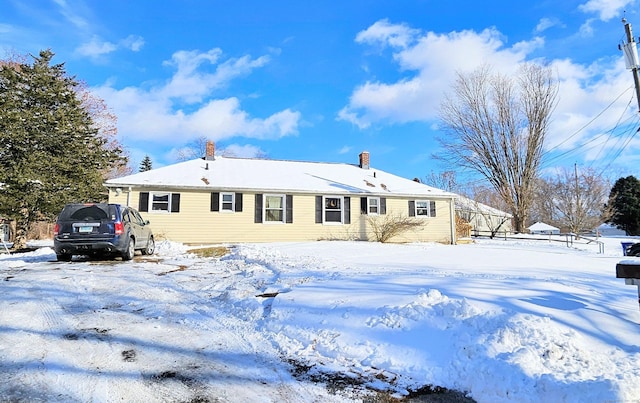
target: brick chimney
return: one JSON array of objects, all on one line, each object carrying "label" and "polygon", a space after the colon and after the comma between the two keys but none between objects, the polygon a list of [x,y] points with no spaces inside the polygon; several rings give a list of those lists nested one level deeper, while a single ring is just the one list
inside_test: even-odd
[{"label": "brick chimney", "polygon": [[370,155],[368,151],[363,151],[359,156],[359,164],[360,168],[369,170],[370,166]]},{"label": "brick chimney", "polygon": [[215,158],[215,144],[213,141],[209,140],[206,143],[205,156],[205,160],[214,160]]}]

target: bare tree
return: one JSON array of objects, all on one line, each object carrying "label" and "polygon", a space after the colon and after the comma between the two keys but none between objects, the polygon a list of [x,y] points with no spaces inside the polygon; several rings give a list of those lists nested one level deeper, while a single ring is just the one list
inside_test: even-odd
[{"label": "bare tree", "polygon": [[612,211],[606,205],[611,187],[610,182],[591,168],[582,169],[579,173],[577,167],[573,170],[564,169],[555,178],[548,181],[548,187],[553,190],[546,195],[548,205],[552,205],[557,219],[554,224],[567,228],[571,232],[578,234],[585,231],[590,231],[610,218]]},{"label": "bare tree", "polygon": [[79,80],[76,89],[77,97],[81,102],[83,107],[91,117],[94,125],[98,132],[98,136],[105,140],[105,148],[119,152],[122,157],[120,161],[105,171],[103,175],[104,179],[110,179],[125,176],[133,173],[133,169],[129,165],[130,156],[128,152],[121,143],[118,137],[117,122],[117,117],[108,107],[103,99],[92,93],[87,83]]},{"label": "bare tree", "polygon": [[451,170],[436,173],[435,171],[431,171],[430,175],[427,176],[422,182],[430,186],[443,190],[450,192],[454,192],[458,193],[459,185],[457,179],[456,171]]},{"label": "bare tree", "polygon": [[555,187],[555,183],[550,180],[542,178],[537,178],[536,183],[533,202],[530,210],[529,219],[530,223],[535,222],[541,222],[560,225],[558,222],[558,214],[555,207],[554,201]]},{"label": "bare tree", "polygon": [[206,145],[208,140],[206,136],[201,136],[187,144],[186,146],[178,151],[177,158],[180,161],[185,161],[204,157],[206,154]]},{"label": "bare tree", "polygon": [[522,232],[533,200],[535,181],[538,177],[544,142],[552,112],[556,104],[557,86],[549,68],[532,64],[524,64],[515,79],[498,74],[493,74],[488,67],[483,67],[470,74],[458,73],[452,94],[446,96],[441,105],[440,115],[447,138],[439,140],[445,152],[440,157],[452,164],[468,168],[482,175],[491,185],[509,207],[514,218],[515,232]]},{"label": "bare tree", "polygon": [[485,184],[475,183],[470,183],[465,186],[466,194],[467,197],[479,203],[481,203],[499,210],[505,211],[509,210],[509,207],[495,190]]}]

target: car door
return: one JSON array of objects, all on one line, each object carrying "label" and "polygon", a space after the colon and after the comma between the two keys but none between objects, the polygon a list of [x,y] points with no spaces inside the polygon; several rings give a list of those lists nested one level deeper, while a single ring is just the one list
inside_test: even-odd
[{"label": "car door", "polygon": [[139,226],[134,215],[129,208],[125,208],[122,213],[122,219],[125,226],[129,230],[128,236],[133,236],[135,240],[135,248],[138,248],[140,243],[140,231]]},{"label": "car door", "polygon": [[147,246],[149,238],[151,237],[151,229],[147,222],[140,215],[137,210],[130,209],[130,213],[134,218],[131,220],[136,221],[138,230],[139,231],[135,238],[139,241],[140,248],[143,248]]}]

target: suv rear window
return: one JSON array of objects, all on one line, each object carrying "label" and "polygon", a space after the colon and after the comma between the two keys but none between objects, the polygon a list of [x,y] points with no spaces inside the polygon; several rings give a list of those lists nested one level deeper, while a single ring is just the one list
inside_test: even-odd
[{"label": "suv rear window", "polygon": [[64,221],[69,220],[85,221],[102,220],[108,219],[111,217],[112,220],[116,218],[116,211],[115,206],[106,204],[95,204],[93,205],[67,205],[61,213],[59,219]]}]

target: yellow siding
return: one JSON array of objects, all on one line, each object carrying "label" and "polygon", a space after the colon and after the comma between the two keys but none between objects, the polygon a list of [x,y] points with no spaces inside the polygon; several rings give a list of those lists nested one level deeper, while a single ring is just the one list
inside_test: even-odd
[{"label": "yellow siding", "polygon": [[[252,242],[303,241],[328,240],[365,240],[374,238],[368,233],[368,216],[360,214],[360,197],[351,197],[351,225],[315,224],[315,195],[293,194],[293,223],[254,223],[255,193],[243,193],[243,212],[210,212],[210,191],[182,191],[180,199],[180,213],[141,212],[142,217],[150,221],[157,238],[192,244]],[[436,217],[422,219],[425,225],[419,230],[405,233],[391,240],[393,242],[436,242],[451,243],[450,199],[435,199],[436,203]],[[129,204],[137,209],[140,191],[135,190],[130,193],[123,192],[119,195],[110,190],[109,203]],[[408,215],[408,199],[387,197],[387,215],[395,214]],[[152,192],[154,188],[142,190]]]}]

